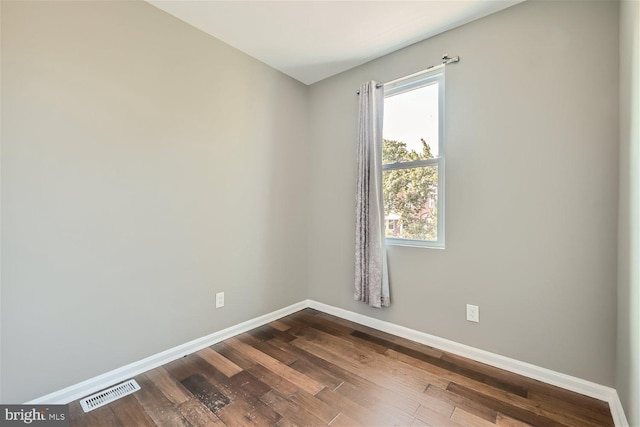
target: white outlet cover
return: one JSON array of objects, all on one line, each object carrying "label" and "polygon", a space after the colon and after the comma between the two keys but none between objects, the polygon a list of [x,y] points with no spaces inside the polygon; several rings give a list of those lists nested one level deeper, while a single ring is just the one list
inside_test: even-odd
[{"label": "white outlet cover", "polygon": [[469,321],[478,323],[479,321],[479,306],[475,305],[467,304],[466,307],[466,320]]},{"label": "white outlet cover", "polygon": [[224,307],[224,292],[218,292],[220,293],[216,293],[216,308],[219,308]]}]

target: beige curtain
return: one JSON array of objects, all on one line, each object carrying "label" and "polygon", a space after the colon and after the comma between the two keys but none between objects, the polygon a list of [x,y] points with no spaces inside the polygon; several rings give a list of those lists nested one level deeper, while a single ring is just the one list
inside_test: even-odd
[{"label": "beige curtain", "polygon": [[390,305],[389,285],[386,256],[384,226],[384,214],[382,180],[382,126],[384,99],[383,88],[377,88],[374,80],[361,85],[359,96],[359,107],[357,155],[356,223],[355,272],[355,299],[366,303],[370,306],[379,308]]}]

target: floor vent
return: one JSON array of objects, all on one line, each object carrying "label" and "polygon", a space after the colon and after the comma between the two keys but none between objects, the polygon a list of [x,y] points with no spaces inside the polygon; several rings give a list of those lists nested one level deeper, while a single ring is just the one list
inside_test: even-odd
[{"label": "floor vent", "polygon": [[85,413],[107,404],[141,389],[135,380],[131,379],[123,383],[110,388],[87,397],[81,400],[80,403]]}]

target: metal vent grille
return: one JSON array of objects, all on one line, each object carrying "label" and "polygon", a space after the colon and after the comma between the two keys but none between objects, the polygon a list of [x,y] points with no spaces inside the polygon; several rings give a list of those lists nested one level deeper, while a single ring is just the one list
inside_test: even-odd
[{"label": "metal vent grille", "polygon": [[114,401],[120,398],[133,393],[136,391],[141,389],[135,380],[132,379],[125,382],[87,397],[81,400],[80,403],[85,413]]}]

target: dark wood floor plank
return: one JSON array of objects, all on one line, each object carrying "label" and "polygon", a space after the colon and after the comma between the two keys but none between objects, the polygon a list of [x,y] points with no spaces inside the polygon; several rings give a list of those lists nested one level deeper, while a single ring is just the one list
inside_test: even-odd
[{"label": "dark wood floor plank", "polygon": [[179,383],[183,379],[198,372],[196,367],[190,363],[186,356],[177,359],[172,361],[162,366],[171,377]]},{"label": "dark wood floor plank", "polygon": [[289,327],[291,326],[287,325],[279,320],[277,320],[270,323],[268,325],[274,328],[282,332],[284,332],[291,328]]},{"label": "dark wood floor plank", "polygon": [[319,382],[329,389],[333,390],[343,383],[344,380],[326,371],[320,366],[305,359],[299,359],[291,365],[292,368]]},{"label": "dark wood floor plank", "polygon": [[[458,395],[464,396],[472,400],[494,408],[498,411],[522,421],[535,424],[532,420],[541,423],[568,425],[578,425],[586,427],[600,427],[604,425],[583,414],[574,414],[569,411],[563,411],[548,405],[540,405],[538,402],[515,395],[505,394],[499,390],[493,390],[480,385],[467,384],[463,385],[452,383],[446,389]],[[538,417],[531,417],[527,414],[536,414]]]},{"label": "dark wood floor plank", "polygon": [[426,345],[415,342],[366,326],[359,324],[324,313],[320,313],[316,316],[324,318],[343,325],[350,325],[354,331],[359,331],[373,337],[377,337],[387,341],[401,345],[430,355],[434,357],[441,357],[444,353],[443,351]]},{"label": "dark wood floor plank", "polygon": [[496,420],[496,424],[497,426],[508,427],[532,427],[531,425],[515,419],[507,416],[501,413],[498,413],[497,416]]},{"label": "dark wood floor plank", "polygon": [[396,344],[390,343],[390,342],[378,339],[367,334],[364,334],[359,331],[354,331],[351,335],[350,339],[362,346],[366,346],[379,353],[383,354],[391,348],[399,346]]},{"label": "dark wood floor plank", "polygon": [[538,405],[543,406],[551,412],[562,414],[568,414],[577,419],[583,419],[591,425],[595,425],[605,427],[613,427],[613,421],[609,411],[606,415],[602,413],[598,404],[583,404],[579,405],[575,403],[575,400],[571,401],[564,400],[560,401],[556,398],[536,390],[529,392],[528,399]]},{"label": "dark wood floor plank", "polygon": [[364,366],[348,357],[344,357],[329,350],[323,345],[319,345],[312,339],[300,338],[292,342],[293,345],[323,360],[327,363],[338,367],[343,370],[361,378],[365,378],[374,383],[380,385],[384,384],[388,385],[393,383],[393,379],[383,373],[377,372],[372,372]]},{"label": "dark wood floor plank", "polygon": [[222,342],[210,347],[211,348],[240,367],[244,370],[248,370],[257,364],[257,363],[245,355],[226,344],[226,342]]},{"label": "dark wood floor plank", "polygon": [[340,413],[329,425],[337,427],[351,427],[360,425],[360,423],[347,415],[343,413]]},{"label": "dark wood floor plank", "polygon": [[352,334],[355,331],[352,327],[340,324],[330,320],[315,315],[311,315],[303,311],[298,313],[298,318],[305,323],[315,329],[320,330],[326,333],[337,336],[344,336]]},{"label": "dark wood floor plank", "polygon": [[154,426],[156,425],[149,415],[146,412],[133,395],[129,395],[113,402],[110,406],[115,416],[123,426]]},{"label": "dark wood floor plank", "polygon": [[295,340],[296,345],[303,347],[311,353],[321,357],[344,370],[352,372],[363,378],[365,377],[377,386],[385,390],[384,394],[394,395],[395,399],[390,400],[390,404],[399,408],[403,405],[412,405],[414,409],[426,400],[423,391],[426,385],[416,387],[415,383],[407,384],[402,381],[406,378],[406,372],[401,376],[394,372],[390,372],[385,369],[381,370],[374,366],[361,364],[357,361],[328,350],[324,345],[318,345],[304,340],[300,341]]},{"label": "dark wood floor plank", "polygon": [[325,353],[330,352],[340,360],[345,361],[349,364],[352,371],[363,377],[367,377],[374,382],[382,381],[399,390],[411,390],[421,392],[431,383],[445,387],[447,383],[442,381],[438,376],[410,365],[393,363],[385,356],[379,354],[365,347],[361,347],[345,340],[314,329],[310,329],[300,333],[299,339],[291,343],[297,346],[309,345]]},{"label": "dark wood floor plank", "polygon": [[[224,427],[225,425],[219,418],[206,407],[202,403],[201,401],[195,398],[192,398],[176,406],[178,410],[187,421],[194,426],[220,427]],[[130,424],[131,426],[135,426],[135,424]]]},{"label": "dark wood floor plank", "polygon": [[250,345],[260,351],[268,355],[286,365],[290,365],[298,359],[297,355],[293,353],[280,348],[269,341],[260,341],[250,334],[242,334],[235,337],[244,343]]},{"label": "dark wood floor plank", "polygon": [[291,420],[295,424],[303,426],[314,426],[327,425],[324,421],[288,399],[281,397],[276,391],[270,391],[261,398],[262,401],[276,411],[284,418]]},{"label": "dark wood floor plank", "polygon": [[194,367],[195,373],[200,374],[213,384],[216,385],[222,382],[225,382],[228,378],[225,374],[203,359],[196,353],[186,356],[186,362]]},{"label": "dark wood floor plank", "polygon": [[323,381],[322,376],[327,375],[330,379],[331,385],[335,384],[335,387],[327,387],[332,390],[344,387],[349,390],[356,390],[353,395],[360,396],[383,396],[390,407],[390,411],[398,410],[411,415],[421,403],[421,399],[416,399],[404,397],[402,398],[386,399],[387,395],[397,397],[396,393],[373,382],[330,362],[302,349],[295,348],[303,357],[299,360],[309,365],[302,367],[297,362],[291,365],[326,385],[330,383]]},{"label": "dark wood floor plank", "polygon": [[198,374],[194,374],[182,380],[181,384],[187,389],[206,407],[212,412],[216,412],[225,406],[230,403],[230,399],[202,376]]},{"label": "dark wood floor plank", "polygon": [[[253,419],[270,423],[267,425],[272,425],[276,423],[281,419],[280,415],[267,405],[263,403],[259,398],[272,388],[246,371],[235,375],[227,380],[218,383],[216,387],[228,397],[234,405],[234,411],[241,410],[249,411],[246,415]],[[219,414],[219,410],[218,414],[221,418],[223,416]]]},{"label": "dark wood floor plank", "polygon": [[280,319],[280,321],[289,326],[287,333],[295,336],[296,333],[308,327],[308,324],[300,320],[298,320],[293,317],[296,314]]},{"label": "dark wood floor plank", "polygon": [[281,329],[275,328],[270,324],[267,324],[246,332],[246,334],[252,335],[255,338],[260,341],[280,340],[284,342],[290,341],[294,338],[288,331],[291,327],[281,322],[276,324]]},{"label": "dark wood floor plank", "polygon": [[242,371],[243,369],[230,360],[225,357],[208,346],[207,348],[201,350],[196,353],[197,355],[220,371],[228,377],[230,377]]},{"label": "dark wood floor plank", "polygon": [[580,407],[587,408],[591,411],[605,415],[609,417],[611,413],[607,402],[593,398],[548,384],[543,383],[539,381],[530,380],[534,382],[528,387],[532,390],[539,394],[544,394],[557,401],[565,401]]},{"label": "dark wood floor plank", "polygon": [[[289,331],[287,326],[287,330],[283,331],[279,329],[275,328],[268,324],[263,327],[268,329],[269,334],[273,336],[269,341],[273,341],[275,340],[284,342],[288,342],[296,338]],[[287,325],[282,324],[285,326]]]},{"label": "dark wood floor plank", "polygon": [[374,407],[387,413],[392,419],[397,420],[398,424],[402,425],[406,425],[411,422],[412,416],[423,401],[416,400],[403,396],[402,397],[392,391],[380,387],[368,390],[355,386],[349,382],[345,382],[343,385],[336,389],[335,392],[348,398],[358,404],[366,408]]},{"label": "dark wood floor plank", "polygon": [[357,425],[370,426],[379,425],[377,426],[400,425],[386,413],[382,411],[377,411],[364,407],[341,395],[335,392],[324,389],[315,396],[327,404],[339,410],[340,412],[357,421]]},{"label": "dark wood floor plank", "polygon": [[280,415],[278,420],[272,420],[262,414],[261,411],[257,411],[250,403],[242,400],[238,400],[233,402],[222,409],[216,414],[227,426],[250,426],[261,427],[273,425],[280,421],[281,417]]},{"label": "dark wood floor plank", "polygon": [[86,413],[83,410],[78,401],[76,401],[71,403],[69,408],[70,416],[70,426],[75,427],[93,427],[98,425],[108,427],[124,427],[117,418],[109,405],[103,406]]},{"label": "dark wood floor plank", "polygon": [[299,390],[297,386],[286,379],[274,373],[260,365],[256,364],[248,372],[262,382],[268,385],[282,395],[287,397],[293,394]]},{"label": "dark wood floor plank", "polygon": [[498,414],[496,410],[490,408],[446,390],[443,390],[435,386],[431,385],[425,390],[425,394],[426,394],[442,401],[447,402],[454,406],[464,410],[490,422],[495,423]]},{"label": "dark wood floor plank", "polygon": [[141,389],[132,394],[138,401],[145,411],[157,426],[183,426],[188,427],[190,424],[182,416],[173,405],[162,393],[144,373],[135,377]]},{"label": "dark wood floor plank", "polygon": [[241,335],[249,335],[255,339],[259,341],[268,341],[275,338],[278,331],[274,329],[267,325],[261,326],[246,332]]},{"label": "dark wood floor plank", "polygon": [[431,426],[456,427],[464,426],[463,425],[451,419],[449,415],[445,415],[426,406],[422,406],[415,412],[415,418]]},{"label": "dark wood floor plank", "polygon": [[451,416],[452,420],[462,425],[468,426],[481,427],[494,427],[495,424],[477,416],[471,413],[467,412],[460,408],[456,408]]},{"label": "dark wood floor plank", "polygon": [[[313,354],[306,351],[295,345],[294,342],[286,342],[271,341],[272,345],[297,355],[298,359],[296,362],[292,363],[291,367],[298,366],[304,367],[300,369],[295,369],[301,371],[306,370],[314,374],[313,378],[318,380],[321,383],[330,388],[334,388],[346,379],[351,374],[346,371],[341,371],[336,369],[335,365],[330,364],[323,359],[319,358]],[[323,377],[323,380],[315,377]]]},{"label": "dark wood floor plank", "polygon": [[235,338],[231,338],[225,342],[230,346],[276,374],[281,376],[294,384],[300,388],[314,395],[325,387],[323,385],[293,369],[279,361],[258,350],[253,347],[246,344]]},{"label": "dark wood floor plank", "polygon": [[415,416],[410,426],[413,427],[431,427],[431,424],[427,424],[429,423],[423,421],[418,418],[415,418]]},{"label": "dark wood floor plank", "polygon": [[190,394],[175,378],[171,377],[164,367],[159,367],[146,372],[145,374],[172,403],[179,404],[188,400],[192,397]]},{"label": "dark wood floor plank", "polygon": [[271,387],[255,377],[248,372],[244,371],[230,378],[225,384],[220,386],[229,387],[230,393],[232,390],[236,393],[241,390],[246,395],[253,396],[254,398],[259,399],[265,394],[272,390],[272,387]]},{"label": "dark wood floor plank", "polygon": [[468,366],[462,366],[453,362],[440,357],[435,357],[424,352],[420,351],[367,334],[356,330],[352,335],[363,340],[375,343],[380,346],[422,361],[426,362],[430,364],[467,377],[476,381],[485,383],[494,387],[499,388],[524,397],[527,397],[527,390],[520,385],[501,380],[478,370],[473,369]]},{"label": "dark wood floor plank", "polygon": [[[328,361],[298,347],[290,346],[293,351],[297,351],[302,357],[298,360],[308,364],[308,367],[299,368],[298,362],[294,363],[293,366],[326,385],[329,384],[321,378],[325,375],[330,378],[331,385],[335,384],[335,387],[326,387],[332,390],[345,385],[349,385],[356,388],[360,394],[379,396],[387,396],[394,393],[392,391],[337,365],[333,364]],[[406,413],[412,414],[420,404],[419,400],[405,398],[401,399],[392,399],[388,400],[390,405]]]},{"label": "dark wood floor plank", "polygon": [[225,375],[216,369],[210,364],[194,353],[179,359],[173,361],[163,366],[167,373],[179,383],[186,378],[195,374],[200,374],[215,384],[228,378]]},{"label": "dark wood floor plank", "polygon": [[[216,413],[227,425],[231,426],[240,425],[273,425],[277,423],[282,419],[281,415],[260,400],[255,396],[261,394],[256,384],[247,385],[247,379],[252,376],[245,372],[237,375],[218,385],[218,386],[233,402],[227,405]],[[255,377],[250,381],[259,382]],[[241,377],[246,374],[246,379]]]},{"label": "dark wood floor plank", "polygon": [[303,408],[320,419],[326,424],[328,424],[339,414],[339,410],[332,407],[316,397],[302,390],[300,390],[288,397],[288,400]]},{"label": "dark wood floor plank", "polygon": [[286,418],[282,418],[276,425],[275,423],[275,427],[305,427],[303,426],[299,426],[290,420]]},{"label": "dark wood floor plank", "polygon": [[[421,401],[420,406],[426,407],[434,411],[450,417],[456,407],[454,403],[447,399],[443,399],[439,396],[434,395],[430,395],[425,393],[425,400]],[[431,384],[428,388],[434,387]]]},{"label": "dark wood floor plank", "polygon": [[[386,354],[388,357],[413,366],[421,370],[428,372],[432,375],[437,377],[445,382],[452,382],[469,387],[475,390],[493,395],[498,395],[511,398],[517,397],[524,399],[519,393],[513,393],[503,388],[497,388],[482,381],[475,380],[468,377],[422,360],[417,359],[402,353],[397,352],[391,349]],[[449,386],[443,386],[442,381],[439,383],[432,382],[432,384],[444,389]]]},{"label": "dark wood floor plank", "polygon": [[614,427],[607,403],[448,353],[314,310],[305,309],[135,377],[142,390],[85,414],[77,401],[70,405],[71,426],[262,426],[353,425],[368,426],[393,425],[538,427],[553,426],[592,427]]},{"label": "dark wood floor plank", "polygon": [[558,402],[565,402],[584,411],[601,415],[606,419],[612,421],[608,403],[597,399],[579,394],[559,387],[544,383],[540,381],[514,374],[508,371],[490,366],[483,363],[468,359],[461,356],[445,353],[442,357],[443,359],[464,367],[468,367],[473,370],[478,371],[510,383],[520,386],[529,392],[528,398],[540,401],[545,400],[549,402],[553,401]]},{"label": "dark wood floor plank", "polygon": [[492,408],[513,418],[533,425],[540,426],[560,427],[566,425],[556,420],[549,418],[542,414],[538,408],[530,407],[528,403],[523,400],[519,402],[511,400],[509,401],[500,400],[499,398],[488,396],[479,392],[451,382],[447,390],[458,395]]},{"label": "dark wood floor plank", "polygon": [[503,381],[516,385],[528,390],[538,381],[514,374],[508,371],[493,367],[489,365],[460,356],[445,352],[441,357],[442,360],[446,362],[452,363],[458,366],[481,373],[492,376]]}]

